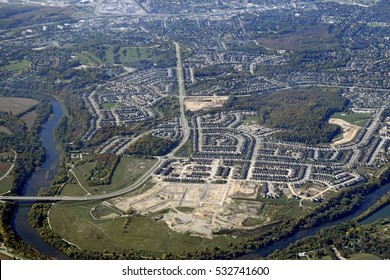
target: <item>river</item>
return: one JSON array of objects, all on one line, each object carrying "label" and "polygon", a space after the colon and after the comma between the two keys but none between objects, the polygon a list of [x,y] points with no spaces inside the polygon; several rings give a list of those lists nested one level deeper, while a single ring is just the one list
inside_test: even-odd
[{"label": "river", "polygon": [[[40,134],[40,138],[46,150],[46,158],[40,169],[31,176],[27,181],[23,189],[23,195],[36,195],[41,187],[48,187],[56,174],[60,163],[60,158],[54,138],[54,132],[56,127],[63,115],[63,111],[60,102],[52,100],[51,102],[53,110],[53,115],[44,126]],[[290,237],[278,241],[271,245],[254,252],[247,254],[239,259],[252,259],[266,257],[275,250],[284,248],[298,240],[308,236],[312,236],[319,232],[322,228],[336,225],[342,222],[353,219],[365,211],[390,190],[390,182],[378,190],[366,196],[364,203],[355,213],[336,221],[330,222],[320,226],[305,230],[301,230],[297,232]],[[28,204],[19,203],[12,220],[11,226],[16,233],[20,237],[27,243],[44,255],[56,259],[69,259],[66,255],[51,245],[45,242],[35,230],[31,226],[28,222],[28,214],[32,206]],[[390,206],[387,206],[367,218],[362,222],[369,223],[381,218],[390,216]]]},{"label": "river", "polygon": [[359,223],[363,224],[369,224],[374,222],[380,219],[386,218],[390,217],[390,205],[388,205],[382,208],[370,215]]},{"label": "river", "polygon": [[[31,177],[27,179],[22,191],[22,195],[36,195],[41,187],[48,188],[51,182],[58,171],[60,160],[60,156],[54,138],[54,132],[56,127],[63,115],[62,105],[57,101],[53,100],[51,101],[53,113],[49,120],[44,125],[40,134],[40,139],[42,142],[45,149],[46,155],[45,161],[37,172],[33,173]],[[32,227],[28,222],[28,214],[31,208],[31,205],[27,203],[18,203],[18,204],[11,222],[12,228],[18,236],[31,246],[36,249],[42,254],[49,257],[59,259],[69,259],[66,255],[51,245],[45,242],[40,236]]]},{"label": "river", "polygon": [[[308,229],[298,231],[290,237],[277,241],[273,244],[266,247],[253,252],[251,252],[239,258],[240,259],[245,259],[247,260],[266,257],[273,252],[278,249],[280,250],[285,248],[291,244],[305,237],[312,236],[316,234],[323,228],[337,225],[343,222],[351,220],[359,216],[390,190],[390,183],[388,183],[380,188],[380,189],[366,196],[363,204],[356,212],[352,214],[332,222],[329,222],[319,226]],[[368,221],[370,219],[369,223],[373,222],[378,219],[390,216],[390,205],[384,208],[366,218],[364,222]],[[375,214],[379,214],[380,211],[382,215],[374,217]]]}]

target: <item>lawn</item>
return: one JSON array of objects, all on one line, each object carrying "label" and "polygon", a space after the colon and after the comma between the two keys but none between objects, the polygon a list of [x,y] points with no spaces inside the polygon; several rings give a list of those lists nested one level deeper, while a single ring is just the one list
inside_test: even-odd
[{"label": "lawn", "polygon": [[255,125],[260,123],[260,119],[258,115],[254,115],[256,116],[244,116],[243,122],[248,125]]},{"label": "lawn", "polygon": [[99,203],[69,206],[58,203],[54,206],[50,212],[50,220],[53,230],[67,240],[76,244],[83,249],[88,249],[100,251],[107,250],[117,250],[130,249],[143,250],[158,257],[165,253],[170,252],[177,254],[183,251],[196,251],[207,247],[212,248],[216,247],[225,248],[233,238],[223,236],[212,239],[204,239],[200,237],[193,237],[186,234],[180,234],[170,230],[166,224],[162,221],[155,222],[151,218],[157,214],[142,216],[137,216],[105,221],[94,221],[88,212]]},{"label": "lawn", "polygon": [[332,115],[332,118],[336,118],[344,120],[352,124],[358,125],[359,126],[363,126],[368,120],[372,118],[372,115],[367,113],[357,113],[347,112],[344,112],[340,113],[336,113]]},{"label": "lawn", "polygon": [[112,102],[110,103],[102,103],[102,106],[104,110],[111,110],[117,103]]},{"label": "lawn", "polygon": [[[81,165],[74,168],[73,170],[79,180],[84,188],[92,194],[101,194],[108,193],[119,190],[128,186],[135,182],[137,179],[154,165],[156,161],[155,159],[148,159],[133,157],[122,157],[112,176],[111,184],[107,185],[89,186],[88,177],[96,162],[86,162]],[[85,192],[82,193],[74,187],[77,187],[68,183],[64,188],[63,192],[70,194],[85,194]],[[77,182],[72,180],[72,182],[76,184]]]}]

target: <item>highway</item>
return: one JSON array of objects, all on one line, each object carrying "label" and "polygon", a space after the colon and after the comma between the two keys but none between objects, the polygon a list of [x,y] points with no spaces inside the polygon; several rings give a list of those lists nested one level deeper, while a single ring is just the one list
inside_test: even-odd
[{"label": "highway", "polygon": [[180,108],[180,114],[182,133],[182,139],[179,145],[172,151],[167,156],[172,158],[174,154],[181,149],[182,146],[187,142],[190,135],[190,129],[185,115],[184,100],[186,95],[185,88],[185,84],[181,54],[180,47],[179,43],[175,42],[177,62],[177,73],[178,89]]},{"label": "highway", "polygon": [[0,200],[5,201],[20,201],[39,202],[43,202],[66,201],[83,201],[102,200],[111,198],[123,195],[137,188],[147,181],[154,171],[159,166],[161,162],[161,158],[158,158],[157,162],[145,173],[135,182],[129,186],[125,188],[111,193],[99,195],[90,195],[70,197],[71,196],[0,196]]},{"label": "highway", "polygon": [[[18,201],[41,202],[66,201],[83,201],[102,200],[111,198],[123,195],[137,188],[147,181],[152,174],[157,169],[161,162],[161,158],[158,158],[158,160],[149,171],[143,174],[136,182],[129,186],[121,190],[114,192],[106,194],[98,195],[90,195],[70,197],[71,196],[0,196],[0,200],[5,201]],[[172,152],[167,155],[168,157],[172,157],[186,143],[190,135],[190,129],[185,115],[184,100],[186,95],[185,90],[184,76],[180,48],[179,44],[175,42],[177,61],[177,75],[179,90],[179,97],[181,117],[181,124],[183,137],[180,143]]]}]

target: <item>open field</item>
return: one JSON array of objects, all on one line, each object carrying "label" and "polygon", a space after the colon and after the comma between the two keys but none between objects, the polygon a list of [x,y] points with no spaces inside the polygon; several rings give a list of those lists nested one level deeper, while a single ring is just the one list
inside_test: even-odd
[{"label": "open field", "polygon": [[257,198],[258,201],[262,202],[264,206],[262,208],[264,215],[268,217],[272,220],[287,219],[295,217],[300,216],[306,211],[304,208],[300,207],[300,202],[297,200],[289,199],[284,195],[278,198],[271,199],[260,197]]},{"label": "open field", "polygon": [[182,146],[180,150],[179,150],[175,153],[175,157],[189,157],[192,155],[193,151],[193,137],[192,133],[193,133],[191,130],[190,135],[186,143]]},{"label": "open field", "polygon": [[129,218],[123,218],[114,220],[100,221],[94,221],[89,212],[96,204],[89,204],[71,206],[67,206],[63,204],[56,204],[50,212],[50,221],[54,231],[62,236],[69,241],[78,245],[83,249],[100,250],[113,250],[134,249],[146,251],[158,257],[165,253],[170,252],[177,254],[184,251],[196,251],[207,247],[211,248],[217,246],[225,249],[233,237],[216,237],[212,240],[189,236],[188,234],[182,234],[171,231],[163,221],[153,221],[152,218],[157,214],[152,214],[140,217],[136,216]]},{"label": "open field", "polygon": [[250,116],[245,116],[243,120],[243,122],[247,125],[253,125],[260,124],[260,119],[258,115],[253,116],[249,115]]},{"label": "open field", "polygon": [[12,164],[7,162],[0,162],[0,178],[7,173]]},{"label": "open field", "polygon": [[30,62],[27,60],[22,60],[20,61],[10,61],[9,65],[4,66],[4,68],[10,71],[15,71],[24,70],[30,68]]},{"label": "open field", "polygon": [[93,54],[87,51],[83,51],[83,52],[77,54],[77,56],[82,64],[84,65],[91,66],[98,66],[103,64],[104,62],[99,58]]},{"label": "open field", "polygon": [[104,110],[110,110],[118,103],[113,103],[113,102],[111,103],[102,103],[102,106]]},{"label": "open field", "polygon": [[14,114],[18,114],[27,110],[39,103],[36,100],[27,98],[6,97],[0,97],[0,111],[7,112],[11,112]]},{"label": "open field", "polygon": [[24,121],[27,125],[30,130],[35,120],[36,116],[36,110],[33,111],[29,112],[28,113],[23,115],[20,119]]},{"label": "open field", "polygon": [[342,113],[336,113],[332,115],[332,118],[340,119],[345,121],[349,123],[354,125],[363,126],[368,120],[372,118],[372,115],[367,113],[356,113],[348,112],[344,112]]},{"label": "open field", "polygon": [[372,254],[360,253],[359,254],[355,254],[350,256],[348,259],[351,260],[381,260],[381,258],[377,256]]},{"label": "open field", "polygon": [[339,139],[335,139],[332,145],[335,146],[347,143],[352,141],[356,136],[360,128],[356,125],[353,125],[341,119],[331,118],[330,117],[329,122],[330,124],[334,124],[339,126],[342,128],[343,132],[342,137]]},{"label": "open field", "polygon": [[87,194],[87,192],[80,187],[80,186],[75,179],[71,179],[69,183],[68,181],[63,187],[61,191],[61,195],[66,196],[82,196]]},{"label": "open field", "polygon": [[6,192],[10,191],[13,185],[13,178],[10,176],[8,176],[0,180],[0,194],[6,193]]},{"label": "open field", "polygon": [[203,109],[218,108],[222,107],[224,103],[228,100],[229,96],[216,96],[212,97],[190,98],[185,100],[185,106],[187,110],[194,111],[198,111]]},{"label": "open field", "polygon": [[[89,186],[88,176],[95,165],[95,162],[86,162],[79,166],[73,168],[73,170],[81,184],[89,193],[94,194],[102,194],[112,192],[121,189],[130,185],[133,183],[153,165],[157,161],[153,159],[146,159],[134,157],[122,157],[112,176],[111,184],[107,185]],[[63,190],[71,194],[80,192],[80,190],[76,190],[76,186],[67,185]],[[74,185],[78,182],[73,181]]]},{"label": "open field", "polygon": [[[74,178],[65,184],[61,191],[61,195],[68,196],[82,196],[87,194],[87,192],[82,188],[80,186]],[[131,195],[137,195],[147,191],[148,190],[155,186],[156,183],[151,179],[150,179],[145,182],[145,183],[135,190],[129,193]]]},{"label": "open field", "polygon": [[94,50],[83,51],[77,54],[78,58],[82,64],[87,66],[94,67],[102,65],[106,63],[112,65],[116,65],[120,64],[124,66],[137,67],[135,68],[141,67],[142,68],[145,61],[156,63],[156,65],[165,65],[169,60],[169,64],[173,64],[175,60],[174,54],[173,50],[168,48],[164,48],[159,45],[154,46],[146,47],[125,47],[115,48],[112,46],[108,46],[104,51],[103,56],[99,55],[99,57]]}]

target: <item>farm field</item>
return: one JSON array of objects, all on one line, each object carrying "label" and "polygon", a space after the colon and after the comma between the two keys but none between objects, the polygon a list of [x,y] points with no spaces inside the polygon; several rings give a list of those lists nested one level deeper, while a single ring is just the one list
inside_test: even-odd
[{"label": "farm field", "polygon": [[37,101],[33,99],[26,98],[6,97],[0,97],[0,111],[5,112],[11,112],[14,114],[18,114],[23,112],[38,104],[38,101]]},{"label": "farm field", "polygon": [[28,113],[23,115],[20,119],[26,123],[29,129],[31,129],[32,126],[35,120],[36,116],[36,110],[29,112]]}]

